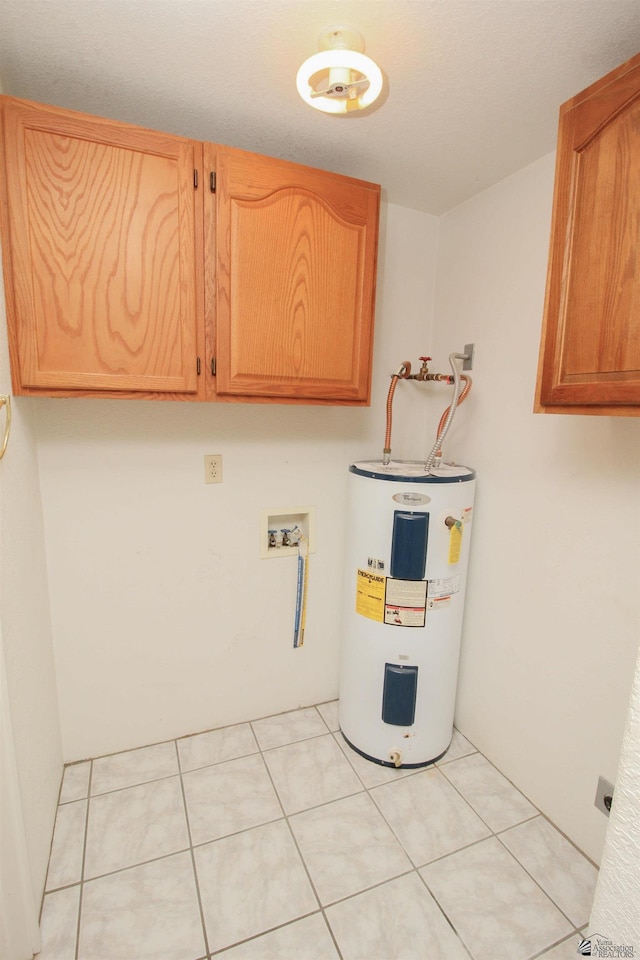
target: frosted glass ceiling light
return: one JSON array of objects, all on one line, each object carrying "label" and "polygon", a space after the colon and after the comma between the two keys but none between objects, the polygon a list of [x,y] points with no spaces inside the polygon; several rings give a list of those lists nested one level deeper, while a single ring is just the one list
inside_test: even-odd
[{"label": "frosted glass ceiling light", "polygon": [[382,90],[383,80],[381,70],[370,58],[364,55],[364,40],[361,34],[353,28],[342,25],[331,27],[321,33],[318,42],[320,52],[307,59],[299,69],[296,81],[298,91],[303,100],[315,109],[334,114],[345,114],[364,109],[375,102]]}]

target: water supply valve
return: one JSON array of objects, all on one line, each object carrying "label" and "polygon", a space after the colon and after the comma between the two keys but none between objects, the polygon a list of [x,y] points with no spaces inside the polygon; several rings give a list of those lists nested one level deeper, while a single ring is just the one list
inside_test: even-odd
[{"label": "water supply valve", "polygon": [[426,356],[420,356],[419,359],[421,361],[421,365],[418,375],[417,373],[416,379],[421,380],[426,380],[427,376],[429,372],[428,367],[428,362],[432,360],[432,357]]}]

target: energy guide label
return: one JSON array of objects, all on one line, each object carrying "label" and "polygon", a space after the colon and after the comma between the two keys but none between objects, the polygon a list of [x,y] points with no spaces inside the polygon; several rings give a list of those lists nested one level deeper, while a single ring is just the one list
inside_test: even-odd
[{"label": "energy guide label", "polygon": [[358,569],[357,574],[355,611],[359,614],[369,619],[384,623],[385,576],[370,570]]},{"label": "energy guide label", "polygon": [[427,581],[416,581],[387,578],[385,599],[384,622],[398,626],[415,627],[423,627],[425,624],[427,604]]}]

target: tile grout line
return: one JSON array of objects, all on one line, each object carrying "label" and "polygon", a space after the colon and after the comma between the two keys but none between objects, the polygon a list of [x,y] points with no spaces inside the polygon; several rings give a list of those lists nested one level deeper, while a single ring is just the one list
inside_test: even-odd
[{"label": "tile grout line", "polygon": [[91,796],[94,798],[105,797],[131,789],[135,787],[139,787],[168,780],[179,775],[175,772],[173,773],[151,778],[147,780],[143,780],[121,786],[114,787],[110,789],[97,792]]},{"label": "tile grout line", "polygon": [[[384,815],[371,795],[371,791],[377,787],[384,786],[387,784],[376,784],[371,787],[366,785],[351,762],[348,754],[342,750],[343,755],[354,773],[362,785],[362,790],[346,796],[356,796],[362,793],[368,796],[374,807],[380,815],[394,837],[400,848],[404,853],[408,860],[410,865],[410,869],[367,887],[357,891],[350,895],[339,899],[326,906],[331,907],[338,903],[342,903],[354,899],[360,895],[384,885],[403,876],[408,876],[412,874],[416,874],[420,882],[425,886],[441,914],[454,933],[464,950],[472,957],[466,945],[462,940],[455,927],[438,900],[429,888],[424,879],[419,872],[420,867],[416,866],[397,835],[395,831],[389,823]],[[313,887],[314,891],[318,900],[328,928],[340,957],[342,958],[342,954],[333,934],[331,926],[325,914],[325,907],[320,900],[307,869],[306,863],[297,843],[290,824],[288,815],[285,813],[284,815],[287,822],[300,856]],[[416,775],[424,771],[429,765],[423,767],[417,768],[409,774],[404,777],[394,781],[389,781],[389,783],[399,782],[400,779],[408,779],[411,775]],[[334,800],[330,801],[326,801],[311,808],[305,808],[304,813],[308,809],[317,809],[337,801]],[[329,725],[325,722],[330,734],[336,743],[335,733],[342,735],[339,726],[336,731],[329,729]],[[319,738],[317,736],[307,737],[292,743],[296,743]],[[278,800],[280,800],[275,784],[271,778]],[[462,797],[467,806],[475,813],[466,799]],[[268,748],[265,752],[260,747],[262,755],[270,749],[279,749],[277,748]],[[480,840],[466,846],[472,846],[480,842]],[[438,769],[434,762],[432,769]],[[279,746],[288,746],[291,744],[283,744]],[[492,828],[485,824],[489,830]],[[442,859],[449,854],[442,857],[436,859]],[[475,747],[473,752],[478,752]],[[340,799],[346,799],[346,797],[341,797]],[[481,839],[487,839],[486,837]]]},{"label": "tile grout line", "polygon": [[[408,860],[410,865],[409,869],[386,879],[357,891],[345,897],[340,898],[326,906],[331,907],[339,903],[344,903],[372,890],[383,886],[392,881],[404,876],[417,875],[418,879],[426,888],[432,897],[437,908],[440,912],[465,951],[473,959],[471,954],[462,940],[452,922],[437,899],[433,894],[419,872],[419,867],[414,864],[412,859],[408,854],[404,846],[397,835],[395,831],[389,823],[371,795],[371,791],[377,787],[387,785],[385,784],[376,784],[372,787],[368,787],[361,778],[356,769],[351,763],[349,756],[346,752],[342,751],[342,753],[354,773],[362,785],[362,789],[356,793],[346,795],[337,799],[345,799],[349,796],[356,796],[362,793],[368,796],[374,807],[380,815],[394,837],[400,848],[404,853]],[[340,957],[342,958],[342,954],[333,934],[333,931],[325,913],[325,907],[320,900],[314,887],[314,891],[320,903],[321,909],[335,945]],[[318,809],[323,806],[327,806],[332,803],[338,801],[332,800],[298,812],[306,812],[307,809]],[[401,779],[406,779],[410,776],[420,774],[428,765],[424,767],[416,768],[416,770]],[[340,728],[335,731],[331,730],[325,720],[329,732],[336,743],[335,733],[342,735]],[[293,838],[306,871],[306,863],[297,843],[294,834]],[[305,740],[317,739],[317,737],[308,737],[296,742],[302,742]],[[279,798],[275,784],[272,779],[273,786]],[[285,812],[285,818],[288,824],[289,817]],[[290,823],[288,825],[293,835],[293,833]],[[437,769],[433,763],[433,770]],[[291,744],[284,744],[281,746],[287,746]],[[391,783],[399,781],[388,781]],[[309,880],[313,883],[309,875]],[[269,751],[260,751],[264,753]]]},{"label": "tile grout line", "polygon": [[[445,854],[420,866],[416,864],[393,828],[371,794],[371,791],[380,786],[386,786],[386,784],[379,784],[374,787],[366,789],[371,801],[409,860],[413,869],[402,875],[407,875],[412,872],[425,887],[432,898],[438,910],[454,933],[461,945],[473,960],[473,956],[460,935],[453,922],[423,876],[419,873],[421,869],[429,863],[445,858],[451,854]],[[460,849],[466,849],[479,843],[486,838],[482,838],[467,845]],[[388,783],[399,783],[400,779]],[[435,763],[430,768],[436,770]],[[419,770],[425,770],[429,764]]]},{"label": "tile grout line", "polygon": [[436,895],[420,872],[420,868],[414,868],[420,882],[425,886],[428,893],[432,898],[436,906],[447,923],[457,938],[463,948],[469,956],[470,960],[475,960],[474,956],[451,919],[446,912]]},{"label": "tile grout line", "polygon": [[[384,783],[367,786],[360,777],[364,790],[376,810],[380,815],[409,861],[411,869],[395,876],[387,879],[355,893],[336,902],[342,902],[353,899],[359,895],[398,879],[403,876],[416,875],[420,883],[424,885],[440,913],[469,957],[473,960],[473,956],[462,939],[455,926],[441,904],[420,873],[421,866],[415,864],[396,832],[376,802],[372,793],[376,788],[385,786],[388,784],[402,782],[428,769],[437,770],[438,766],[434,763],[417,768],[408,775]],[[482,841],[478,840],[466,846],[472,846]],[[350,762],[349,754],[344,753],[346,759]],[[342,735],[340,728],[334,732]],[[446,854],[436,859],[442,859],[450,854]],[[354,772],[359,776],[354,766],[352,765]]]},{"label": "tile grout line", "polygon": [[[279,794],[267,763],[255,732],[253,731],[260,750],[260,755],[279,804],[290,835],[312,890],[317,902],[327,930],[337,952],[339,960],[343,960],[343,956],[325,912],[324,906],[320,898],[303,855]],[[328,729],[328,725],[316,707],[315,708],[317,713],[320,717],[322,721]]]},{"label": "tile grout line", "polygon": [[[56,809],[56,814],[54,820],[54,828],[52,832],[47,863],[47,872],[45,876],[44,888],[42,894],[40,905],[40,909],[38,917],[38,925],[41,924],[44,905],[46,895],[54,891],[48,889],[48,877],[51,864],[51,858],[53,850],[53,843],[55,835],[55,829],[57,822],[58,811],[62,805],[62,793],[64,785],[65,774],[67,765],[63,765],[63,769],[58,792],[58,797]],[[72,886],[75,884],[69,884],[65,886]]]},{"label": "tile grout line", "polygon": [[178,745],[178,740],[173,740],[177,762],[179,779],[189,846],[189,850],[200,917],[203,934],[206,958],[210,957],[211,953],[209,948],[209,944],[201,892],[197,869],[195,859],[195,850],[193,844],[191,828],[188,808]]},{"label": "tile grout line", "polygon": [[[494,830],[487,821],[472,805],[453,781],[443,772],[447,781],[455,790],[491,832],[491,836],[498,840],[501,846],[527,875],[543,894],[575,930],[579,929],[546,889],[536,879],[527,868],[507,846],[502,840],[501,835],[524,824],[539,818],[546,820],[552,828],[558,830],[555,826],[529,798],[524,795],[513,782],[508,779],[480,750],[476,750],[477,755],[481,756],[486,762],[504,778],[506,782],[522,796],[534,809],[535,813],[498,831]],[[545,947],[545,951],[534,956],[541,956],[554,945]],[[575,850],[583,856],[586,856],[573,844]],[[441,857],[429,862],[429,864],[445,858]],[[484,842],[480,840],[475,843]]]},{"label": "tile grout line", "polygon": [[[548,891],[536,879],[512,851],[508,847],[502,840],[501,834],[506,833],[510,830],[514,830],[525,823],[529,823],[533,820],[537,820],[540,817],[546,820],[552,828],[557,829],[535,804],[518,789],[515,784],[504,775],[480,750],[476,750],[477,754],[489,763],[491,768],[499,773],[513,789],[517,791],[533,808],[536,811],[530,816],[511,824],[507,827],[504,827],[500,830],[494,830],[484,817],[480,814],[451,779],[443,772],[447,781],[460,796],[475,814],[491,832],[491,836],[495,838],[499,842],[502,847],[535,884],[544,895],[571,925],[576,929],[577,928],[573,921],[556,902]],[[582,853],[574,844],[573,845],[578,853]],[[438,861],[444,859],[444,857],[437,857]],[[490,837],[484,837],[487,841]],[[475,844],[469,844],[469,846],[475,846]],[[482,843],[480,839],[477,843]],[[437,862],[434,860],[429,863]],[[444,855],[449,857],[449,854]],[[452,851],[456,853],[459,851]]]},{"label": "tile grout line", "polygon": [[[553,897],[535,878],[525,866],[506,845],[502,840],[500,835],[518,827],[523,824],[544,816],[537,806],[533,803],[507,778],[501,772],[481,751],[477,750],[477,755],[481,756],[486,762],[504,778],[506,782],[522,796],[534,809],[535,813],[498,831],[494,830],[487,821],[472,805],[453,781],[443,773],[447,781],[481,820],[490,831],[492,837],[496,839],[516,863],[527,875],[549,901],[572,926],[577,929],[574,923],[560,907]],[[544,951],[551,949],[548,945]],[[489,839],[487,836],[484,840]]]},{"label": "tile grout line", "polygon": [[[482,822],[490,832],[489,836],[481,838],[453,851],[428,861],[421,866],[414,865],[414,871],[425,885],[443,915],[464,947],[470,952],[436,895],[420,872],[422,868],[445,859],[453,854],[477,845],[493,837],[500,842],[501,846],[532,881],[549,901],[577,932],[578,928],[547,890],[532,875],[501,839],[500,834],[508,831],[540,817],[548,820],[540,810],[526,797],[525,798],[531,805],[536,812],[530,816],[498,831],[494,830],[486,820],[475,808],[451,779],[434,763],[430,768],[442,772],[446,780],[458,794],[466,805]],[[376,802],[375,797],[371,796],[372,801],[396,839],[412,863],[414,863],[395,831]],[[491,767],[503,776],[496,766],[476,748],[475,753],[487,761]],[[504,779],[521,795],[525,796],[506,776]],[[536,954],[536,957],[541,956],[555,945],[551,944],[545,947],[543,952]],[[365,788],[368,794],[379,786],[387,786],[383,784],[370,788]],[[427,764],[420,770],[426,770],[431,766]],[[573,845],[578,853],[582,852]],[[552,822],[548,821],[553,828]],[[456,759],[466,759],[462,757]]]},{"label": "tile grout line", "polygon": [[75,960],[79,960],[80,942],[80,937],[84,892],[84,880],[88,835],[89,818],[91,797],[91,790],[93,774],[93,760],[91,760],[87,785],[87,806],[85,819],[84,832],[82,861],[80,875],[78,911],[76,930]]},{"label": "tile grout line", "polygon": [[[567,921],[571,925],[574,930],[578,929],[576,925],[555,900],[552,896],[530,872],[526,866],[520,862],[513,852],[502,841],[500,835],[494,834],[495,838],[500,842],[502,847],[521,868],[544,895],[553,905]],[[586,922],[588,923],[588,918]]]},{"label": "tile grout line", "polygon": [[[289,927],[301,920],[307,919],[320,914],[321,910],[314,910],[292,919],[276,925],[266,930],[256,934],[251,935],[233,943],[224,946],[209,953],[209,960],[210,960],[238,947],[250,943],[259,939],[264,936]],[[340,960],[343,960],[342,955],[340,955]]]},{"label": "tile grout line", "polygon": [[[481,820],[491,832],[491,836],[500,842],[502,847],[529,877],[543,894],[570,924],[574,929],[578,929],[571,919],[552,896],[530,872],[527,868],[502,840],[501,835],[524,824],[539,818],[546,820],[553,829],[558,830],[555,826],[529,798],[524,795],[513,782],[508,779],[481,751],[477,750],[477,755],[481,756],[494,770],[498,772],[511,787],[530,804],[535,813],[499,830],[494,830],[484,817],[480,814],[453,781],[443,773],[447,781]],[[583,856],[586,856],[573,844],[575,850]]]}]

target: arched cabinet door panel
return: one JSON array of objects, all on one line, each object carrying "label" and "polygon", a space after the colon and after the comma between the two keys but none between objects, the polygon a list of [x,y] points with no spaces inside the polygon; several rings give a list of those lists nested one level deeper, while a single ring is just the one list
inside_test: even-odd
[{"label": "arched cabinet door panel", "polygon": [[216,251],[209,242],[205,257],[205,271],[215,259],[216,345],[216,388],[219,399],[238,397],[290,398],[365,404],[369,402],[380,188],[376,185],[234,149],[205,147],[205,164],[216,168]]}]

